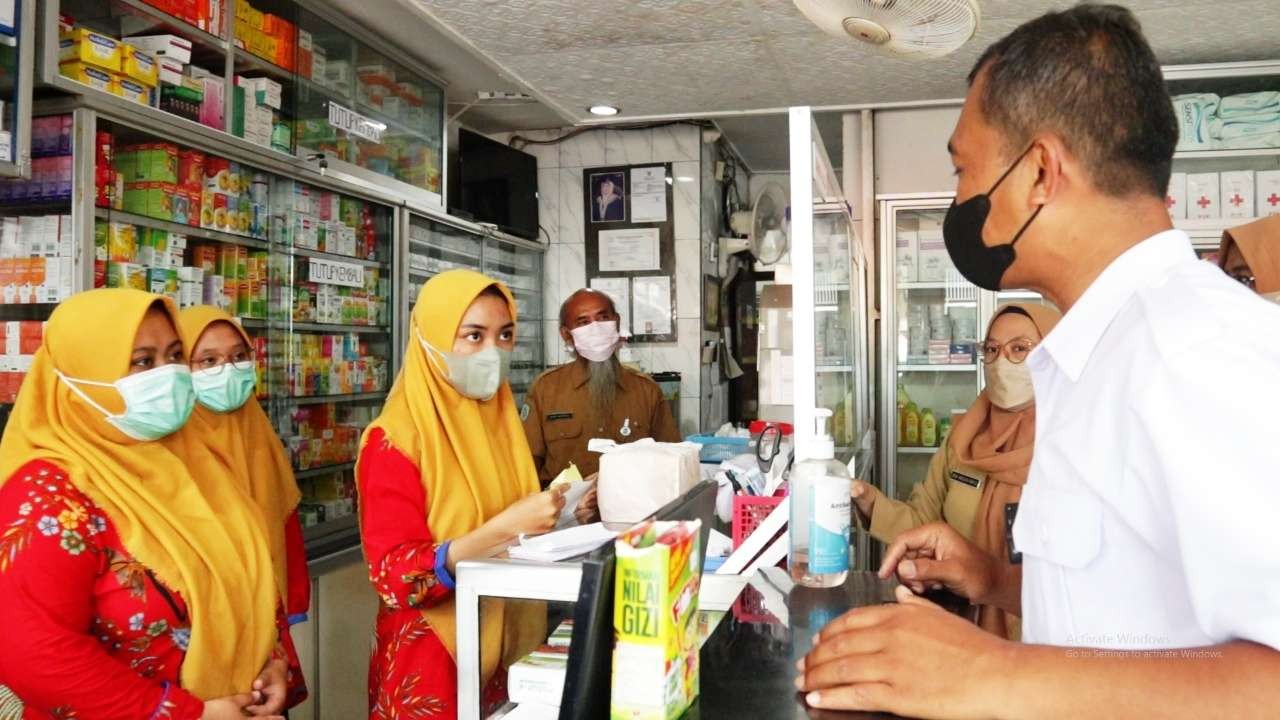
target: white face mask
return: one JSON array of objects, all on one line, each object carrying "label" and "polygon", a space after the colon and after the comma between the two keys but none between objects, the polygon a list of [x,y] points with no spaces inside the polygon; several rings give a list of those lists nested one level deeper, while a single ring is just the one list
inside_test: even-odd
[{"label": "white face mask", "polygon": [[1025,406],[1034,401],[1034,391],[1030,371],[1025,362],[1014,364],[1002,355],[995,362],[984,366],[984,373],[988,398],[994,406],[1003,409],[1013,409]]},{"label": "white face mask", "polygon": [[620,339],[617,320],[607,320],[594,322],[584,326],[573,328],[570,332],[576,353],[587,360],[594,362],[602,362],[609,359],[614,353],[617,348]]}]

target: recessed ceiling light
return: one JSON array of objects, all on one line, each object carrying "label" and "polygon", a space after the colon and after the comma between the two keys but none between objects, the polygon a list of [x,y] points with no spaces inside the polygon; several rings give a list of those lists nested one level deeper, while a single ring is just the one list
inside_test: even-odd
[{"label": "recessed ceiling light", "polygon": [[595,115],[602,116],[611,116],[619,114],[619,108],[611,105],[598,104],[588,108],[589,112]]}]

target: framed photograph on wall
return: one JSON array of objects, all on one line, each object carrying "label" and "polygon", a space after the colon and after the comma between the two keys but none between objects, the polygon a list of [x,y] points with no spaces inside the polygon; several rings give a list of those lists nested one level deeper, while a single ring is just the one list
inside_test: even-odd
[{"label": "framed photograph on wall", "polygon": [[591,202],[590,221],[595,224],[608,223],[624,223],[628,222],[626,178],[626,172],[611,171],[589,174],[589,183]]},{"label": "framed photograph on wall", "polygon": [[717,332],[720,327],[720,279],[712,275],[703,275],[702,302],[703,327],[705,331]]}]

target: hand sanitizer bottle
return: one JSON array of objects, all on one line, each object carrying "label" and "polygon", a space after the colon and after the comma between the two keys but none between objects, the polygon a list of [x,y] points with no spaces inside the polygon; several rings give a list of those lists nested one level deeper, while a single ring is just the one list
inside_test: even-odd
[{"label": "hand sanitizer bottle", "polygon": [[794,466],[790,482],[791,492],[789,534],[790,547],[789,566],[792,579],[800,585],[818,588],[828,588],[842,585],[846,580],[850,564],[851,480],[847,467],[834,459],[834,442],[827,428],[827,421],[832,415],[830,410],[820,408],[815,411],[816,437],[804,454],[808,457]]}]

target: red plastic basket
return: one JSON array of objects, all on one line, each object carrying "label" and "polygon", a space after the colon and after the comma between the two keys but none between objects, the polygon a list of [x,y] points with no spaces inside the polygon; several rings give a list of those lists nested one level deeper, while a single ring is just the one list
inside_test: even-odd
[{"label": "red plastic basket", "polygon": [[732,547],[736,550],[782,501],[784,497],[734,496],[733,501],[732,532]]}]

